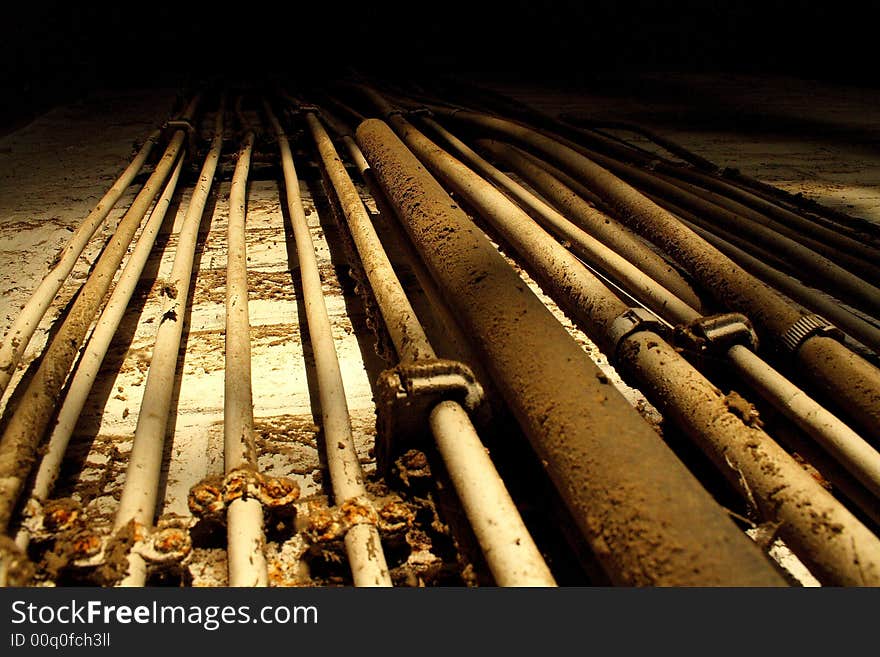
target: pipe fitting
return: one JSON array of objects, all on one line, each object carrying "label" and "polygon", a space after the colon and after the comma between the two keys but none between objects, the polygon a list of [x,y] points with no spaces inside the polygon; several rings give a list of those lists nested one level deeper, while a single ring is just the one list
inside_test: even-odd
[{"label": "pipe fitting", "polygon": [[833,338],[837,340],[843,340],[843,332],[818,314],[808,314],[802,316],[780,336],[779,345],[783,351],[792,356],[794,355],[805,341],[817,335]]},{"label": "pipe fitting", "polygon": [[377,467],[380,472],[387,472],[401,445],[412,442],[418,435],[428,432],[428,419],[431,411],[442,401],[454,400],[459,402],[471,412],[480,407],[484,400],[483,389],[470,368],[459,361],[434,358],[411,363],[403,363],[380,374],[377,381],[377,432],[376,449]]}]

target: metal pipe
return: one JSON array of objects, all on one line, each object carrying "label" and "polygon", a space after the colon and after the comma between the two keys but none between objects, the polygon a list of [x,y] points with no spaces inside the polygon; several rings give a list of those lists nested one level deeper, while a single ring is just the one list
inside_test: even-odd
[{"label": "metal pipe", "polygon": [[[469,418],[465,410],[457,402],[447,401],[437,405],[430,413],[430,426],[440,453],[497,585],[502,586],[555,586],[555,581]],[[309,111],[306,119],[328,175],[339,200],[351,234],[382,315],[401,362],[407,363],[436,358],[435,353],[396,275],[355,186],[346,172],[328,135],[315,115]],[[359,166],[367,164],[355,143]]]},{"label": "metal pipe", "polygon": [[[751,178],[735,170],[725,169],[697,155],[680,145],[638,124],[622,122],[595,122],[572,115],[563,115],[561,124],[575,141],[579,136],[588,139],[593,146],[623,161],[632,161],[640,165],[715,192],[775,219],[790,227],[830,242],[845,250],[855,249],[869,262],[875,262],[878,256],[876,245],[864,244],[855,235],[839,233],[840,229],[856,232],[870,228],[876,233],[877,227],[865,221],[840,213]],[[650,140],[692,164],[697,168],[682,166],[653,155],[647,158],[636,152],[619,152],[616,143],[607,148],[607,136],[592,130],[584,132],[582,124],[618,127],[644,135]],[[806,216],[796,213],[784,206],[784,201],[806,210],[807,205],[826,212],[827,216]],[[575,123],[578,127],[570,127],[568,123]],[[632,144],[624,143],[631,148],[635,148]]]},{"label": "metal pipe", "polygon": [[[225,378],[224,395],[224,458],[225,470],[228,475],[238,469],[257,471],[256,451],[253,432],[253,412],[250,331],[248,306],[247,253],[245,231],[248,175],[255,138],[254,132],[249,129],[242,141],[230,189],[227,242]],[[264,551],[263,510],[260,501],[252,497],[238,497],[227,508],[227,546],[229,585],[235,587],[246,586],[268,586],[267,566]]]},{"label": "metal pipe", "polygon": [[[77,364],[37,471],[30,494],[30,499],[40,504],[47,500],[58,476],[68,444],[106,354],[142,274],[175,192],[184,160],[179,159],[171,176],[142,230],[135,247],[125,265]],[[22,526],[16,537],[16,542],[24,551],[29,543],[30,535],[26,528]]]},{"label": "metal pipe", "polygon": [[727,219],[722,222],[732,228],[741,229],[753,239],[762,241],[770,240],[775,249],[781,244],[785,253],[796,250],[798,246],[823,257],[867,282],[876,283],[880,278],[880,269],[874,263],[880,254],[862,244],[848,240],[845,246],[837,245],[838,241],[824,235],[816,237],[807,236],[800,230],[777,221],[739,202],[691,183],[655,171],[650,174],[656,179],[673,186],[685,192],[692,205],[699,199],[705,202],[704,207],[712,211],[708,216]]},{"label": "metal pipe", "polygon": [[[470,112],[452,111],[431,107],[435,113],[511,137],[536,149],[582,179],[629,225],[657,244],[684,266],[700,285],[732,309],[744,313],[781,349],[791,350],[789,338],[795,335],[806,318],[802,312],[774,290],[748,273],[685,226],[675,217],[616,176],[580,153],[534,131],[505,120]],[[867,436],[880,440],[880,371],[836,340],[814,332],[800,338],[793,348],[793,358],[799,370],[819,389],[830,394]]]},{"label": "metal pipe", "polygon": [[777,585],[783,582],[774,569],[738,529],[617,390],[606,384],[607,380],[545,306],[385,123],[371,119],[358,126],[357,141],[447,300],[485,358],[499,388],[585,536],[612,581],[621,584]]},{"label": "metal pipe", "polygon": [[[667,409],[686,433],[707,451],[724,473],[731,477],[769,520],[784,522],[782,532],[795,552],[811,565],[825,581],[853,584],[880,582],[880,541],[819,485],[783,450],[758,428],[746,425],[728,409],[727,399],[659,336],[648,330],[638,330],[618,345],[613,341],[614,323],[627,309],[625,305],[549,235],[539,228],[521,210],[494,188],[422,135],[397,113],[389,119],[410,147],[463,198],[492,223],[536,271],[558,300],[580,320],[592,339],[601,343],[612,357],[616,349],[621,354],[620,362],[646,389],[646,393],[657,406]],[[842,531],[837,540],[818,539],[813,530],[817,519],[803,507],[821,510]],[[773,462],[774,474],[762,471],[757,462]],[[853,550],[864,554],[858,568],[852,563]],[[781,480],[790,482],[787,491],[778,490]],[[664,369],[676,373],[673,377],[660,376]],[[738,480],[731,473],[741,473]]]},{"label": "metal pipe", "polygon": [[147,139],[131,162],[71,236],[54,266],[34,291],[7,332],[0,347],[0,397],[1,399],[23,354],[42,318],[96,230],[104,221],[116,203],[137,175],[159,138],[159,132],[155,131]]},{"label": "metal pipe", "polygon": [[[655,307],[670,304],[683,307],[670,310],[676,316],[682,316],[695,307],[701,307],[700,299],[685,280],[660,258],[632,236],[628,236],[626,248],[621,248],[621,240],[615,240],[617,249],[612,248],[578,227],[571,221],[482,158],[465,144],[435,121],[429,118],[422,118],[424,122],[446,140],[464,160],[520,204],[528,208],[541,224],[559,238],[569,243],[573,252],[606,272],[612,271],[620,284],[630,293],[650,307]],[[604,239],[609,233],[624,234],[615,230],[615,225],[602,223],[609,231],[598,232]],[[657,286],[656,281],[671,293],[656,297]]]},{"label": "metal pipe", "polygon": [[[36,460],[37,450],[49,422],[59,394],[77,353],[134,235],[153,200],[159,193],[183,149],[186,132],[182,129],[175,131],[162,158],[120,222],[112,239],[104,250],[43,357],[40,365],[27,387],[21,403],[15,410],[0,440],[0,531],[6,531],[27,478]],[[183,119],[188,120],[194,116],[199,100],[197,96],[184,111]]]},{"label": "metal pipe", "polygon": [[[340,505],[349,500],[366,497],[363,473],[353,441],[349,413],[331,326],[324,299],[314,245],[305,215],[299,191],[299,183],[287,136],[266,102],[266,113],[277,137],[281,155],[287,204],[295,239],[309,333],[314,354],[328,465],[335,502]],[[345,534],[345,543],[355,586],[391,586],[391,580],[377,528],[370,524],[359,524]]]},{"label": "metal pipe", "polygon": [[[213,138],[180,228],[175,256],[164,292],[164,303],[162,317],[157,331],[125,478],[125,482],[115,520],[117,529],[132,521],[145,526],[152,526],[156,510],[167,426],[186,309],[199,230],[207,201],[212,187],[223,144],[223,105],[222,101],[215,120]],[[144,586],[146,574],[145,566],[139,556],[131,554],[129,558],[131,568],[124,584],[128,586]]]}]

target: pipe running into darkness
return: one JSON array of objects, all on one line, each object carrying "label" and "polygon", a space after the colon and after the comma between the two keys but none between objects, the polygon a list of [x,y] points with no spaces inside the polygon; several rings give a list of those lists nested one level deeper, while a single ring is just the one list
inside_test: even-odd
[{"label": "pipe running into darkness", "polygon": [[[299,183],[287,137],[269,105],[265,104],[265,109],[278,141],[281,154],[287,205],[293,229],[300,272],[309,333],[314,353],[327,458],[335,503],[339,506],[346,502],[367,500],[367,493],[363,473],[353,441],[349,412],[330,321],[324,299],[314,245],[300,197]],[[391,579],[377,527],[369,523],[357,523],[346,532],[344,540],[354,581],[357,586],[392,586]]]},{"label": "pipe running into darkness", "polygon": [[[157,508],[166,433],[183,329],[183,320],[186,310],[199,229],[206,204],[212,187],[223,145],[223,102],[216,113],[213,138],[181,225],[173,264],[164,293],[163,313],[156,335],[127,469],[125,481],[115,521],[117,530],[132,521],[143,526],[152,526]],[[130,570],[124,581],[125,586],[144,586],[146,579],[146,565],[138,554],[130,553],[129,558]]]},{"label": "pipe running into darkness", "polygon": [[582,180],[629,225],[660,246],[686,268],[699,284],[729,308],[747,315],[767,340],[784,354],[789,354],[798,369],[817,389],[838,401],[840,407],[872,440],[880,440],[880,371],[841,343],[814,327],[809,318],[780,294],[751,275],[685,226],[675,217],[616,176],[580,153],[535,131],[506,120],[472,112],[458,111],[431,107],[436,114],[512,138],[537,150]]}]

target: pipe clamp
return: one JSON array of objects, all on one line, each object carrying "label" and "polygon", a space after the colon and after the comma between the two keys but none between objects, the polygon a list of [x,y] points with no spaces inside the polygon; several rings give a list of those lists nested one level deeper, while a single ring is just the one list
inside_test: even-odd
[{"label": "pipe clamp", "polygon": [[822,335],[840,340],[844,337],[842,331],[819,315],[813,314],[808,314],[803,316],[788,328],[780,338],[782,349],[793,356],[803,343],[808,339],[817,335]]},{"label": "pipe clamp", "polygon": [[453,400],[460,402],[469,411],[476,409],[483,401],[483,389],[468,366],[458,361],[442,359],[433,359],[399,365],[380,374],[376,382],[377,410],[377,429],[376,450],[377,468],[383,473],[391,466],[400,445],[413,442],[427,430],[429,416],[434,407],[442,401]]},{"label": "pipe clamp", "polygon": [[634,307],[626,310],[612,321],[609,332],[609,337],[615,357],[615,361],[619,360],[617,356],[621,343],[633,333],[644,330],[659,332],[663,330],[664,326],[654,314],[644,308]]}]

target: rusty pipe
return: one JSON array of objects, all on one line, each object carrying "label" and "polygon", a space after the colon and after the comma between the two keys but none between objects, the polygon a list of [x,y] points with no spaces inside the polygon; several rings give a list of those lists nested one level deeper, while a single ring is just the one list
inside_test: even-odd
[{"label": "rusty pipe", "polygon": [[[294,233],[310,339],[313,347],[327,457],[335,502],[338,506],[350,500],[365,499],[367,494],[363,473],[353,441],[350,418],[330,321],[324,300],[314,244],[309,229],[299,192],[299,183],[287,137],[268,103],[264,103],[265,110],[279,143],[281,154],[287,205]],[[357,586],[388,587],[392,584],[377,527],[370,524],[356,524],[347,532],[344,539],[354,581]]]},{"label": "rusty pipe", "polygon": [[[180,228],[177,247],[167,285],[163,290],[164,298],[162,318],[157,331],[127,468],[125,482],[115,520],[115,527],[119,529],[132,521],[143,526],[152,526],[156,511],[167,426],[183,328],[183,319],[187,307],[194,257],[203,213],[211,191],[223,144],[223,105],[222,101],[215,118],[214,135]],[[146,565],[138,554],[129,553],[130,570],[124,581],[125,586],[143,586],[146,579]]]},{"label": "rusty pipe", "polygon": [[[690,309],[701,307],[700,301],[693,289],[670,266],[630,235],[629,247],[621,250],[610,248],[605,240],[601,241],[578,227],[571,221],[485,160],[437,122],[425,117],[424,122],[441,136],[458,154],[463,160],[486,177],[521,205],[525,206],[546,229],[569,244],[572,251],[585,260],[607,273],[612,273],[616,279],[629,293],[650,307],[654,308],[669,304],[677,307],[669,311],[676,316],[686,315]],[[612,232],[618,232],[613,225],[607,224]],[[663,291],[658,295],[658,289],[662,285]],[[599,233],[605,239],[606,233]]]},{"label": "rusty pipe", "polygon": [[[48,499],[61,468],[68,444],[108,349],[113,339],[149,257],[175,192],[183,162],[179,160],[170,178],[143,228],[132,253],[125,265],[78,362],[37,470],[31,492],[29,506],[37,507]],[[16,537],[16,542],[24,551],[29,543],[30,535],[26,528],[22,526]]]},{"label": "rusty pipe", "polygon": [[106,218],[116,203],[138,174],[159,138],[159,131],[150,135],[131,162],[71,236],[61,253],[58,261],[34,291],[7,332],[0,347],[0,397],[1,399],[21,358],[40,321],[93,235]]},{"label": "rusty pipe", "polygon": [[777,348],[791,356],[799,371],[819,390],[830,395],[867,436],[880,441],[880,371],[843,345],[813,327],[803,330],[811,319],[774,290],[748,273],[681,223],[678,219],[610,172],[578,152],[535,131],[505,120],[476,113],[432,108],[436,114],[508,136],[537,150],[581,179],[630,226],[658,245],[685,267],[699,284],[729,308],[746,314]]}]

